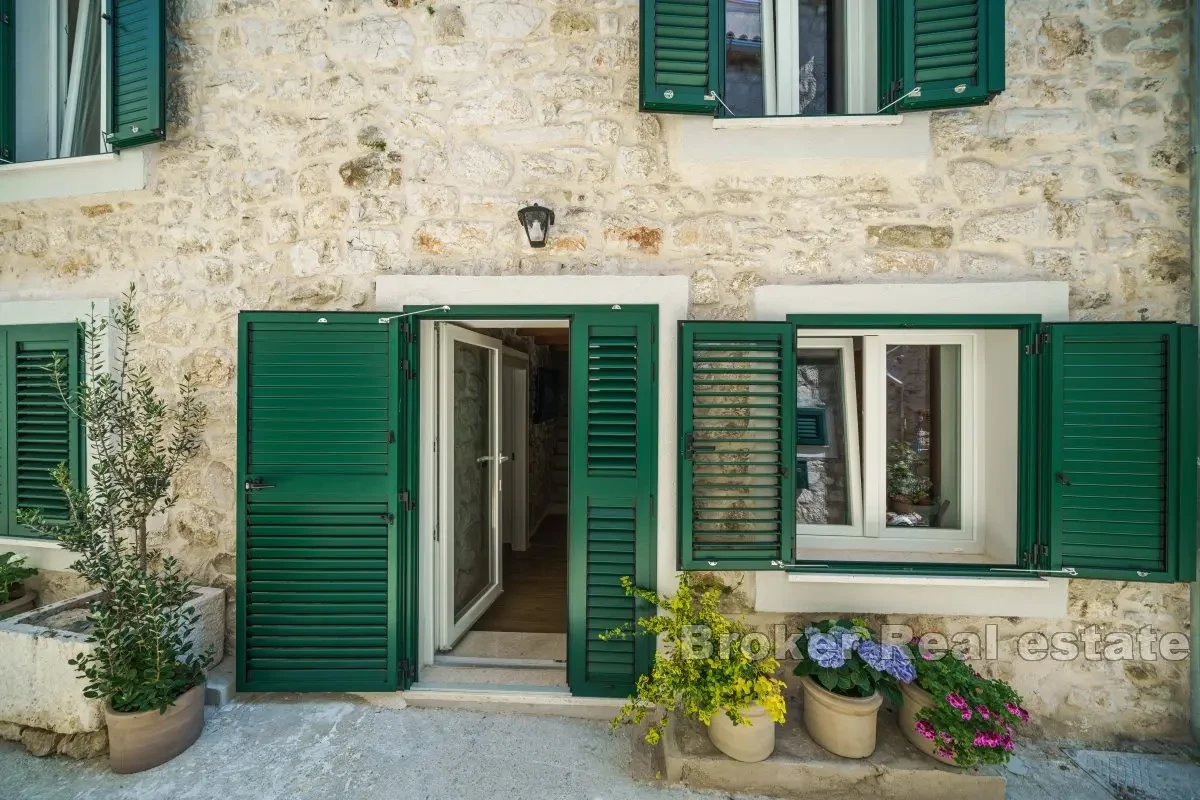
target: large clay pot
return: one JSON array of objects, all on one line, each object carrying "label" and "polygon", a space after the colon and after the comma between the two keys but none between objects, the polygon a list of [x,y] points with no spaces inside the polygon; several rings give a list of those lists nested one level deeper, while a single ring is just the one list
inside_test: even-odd
[{"label": "large clay pot", "polygon": [[0,619],[11,617],[29,610],[34,606],[35,594],[19,584],[10,588],[10,601],[0,605]]},{"label": "large clay pot", "polygon": [[810,677],[805,676],[800,680],[804,692],[803,715],[806,728],[815,742],[833,754],[848,758],[866,758],[874,752],[876,745],[877,714],[883,700],[878,692],[867,698],[846,697],[827,691]]},{"label": "large clay pot", "polygon": [[742,715],[748,719],[751,724],[734,725],[723,711],[712,718],[708,727],[709,738],[717,749],[734,760],[745,762],[761,762],[772,754],[775,746],[776,724],[762,706],[755,704],[742,711]]},{"label": "large clay pot", "polygon": [[941,763],[953,766],[958,766],[953,760],[941,757],[936,754],[937,742],[926,739],[915,731],[918,712],[935,705],[934,697],[914,683],[908,684],[900,683],[900,689],[903,701],[897,717],[899,726],[906,737],[918,750]]},{"label": "large clay pot", "polygon": [[106,703],[105,716],[108,729],[110,769],[121,774],[143,771],[167,762],[186,750],[198,739],[203,728],[205,687],[203,683],[192,688],[177,699],[163,714],[156,710],[140,712],[118,712]]}]

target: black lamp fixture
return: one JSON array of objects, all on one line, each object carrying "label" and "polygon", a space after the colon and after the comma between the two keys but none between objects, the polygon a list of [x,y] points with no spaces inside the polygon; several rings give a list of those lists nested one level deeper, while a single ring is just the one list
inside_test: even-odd
[{"label": "black lamp fixture", "polygon": [[555,215],[553,211],[536,203],[519,210],[518,217],[525,230],[530,246],[534,248],[543,248],[546,244],[549,227],[554,224]]}]

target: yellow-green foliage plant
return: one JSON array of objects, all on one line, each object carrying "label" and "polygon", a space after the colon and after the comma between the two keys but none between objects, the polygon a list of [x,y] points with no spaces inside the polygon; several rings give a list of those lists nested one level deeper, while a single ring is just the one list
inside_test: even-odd
[{"label": "yellow-green foliage plant", "polygon": [[742,641],[751,630],[743,621],[726,618],[718,609],[725,586],[700,583],[691,572],[680,574],[678,590],[672,597],[634,586],[630,577],[621,578],[625,592],[650,604],[664,613],[639,618],[636,625],[601,634],[603,641],[640,635],[662,638],[650,674],[638,677],[635,696],[631,696],[611,725],[615,728],[623,724],[640,725],[660,707],[666,711],[650,725],[644,737],[650,745],[658,744],[674,710],[708,725],[717,713],[725,713],[734,724],[751,724],[742,712],[756,703],[763,707],[775,723],[784,723],[786,707],[783,691],[786,685],[774,676],[780,666],[761,637]]}]

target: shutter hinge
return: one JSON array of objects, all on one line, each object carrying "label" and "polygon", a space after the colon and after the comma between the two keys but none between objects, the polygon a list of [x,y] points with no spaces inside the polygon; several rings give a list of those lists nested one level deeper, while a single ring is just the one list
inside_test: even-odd
[{"label": "shutter hinge", "polygon": [[1049,334],[1045,332],[1040,332],[1035,335],[1033,346],[1033,355],[1041,355],[1049,341]]},{"label": "shutter hinge", "polygon": [[398,676],[404,683],[415,681],[416,677],[416,670],[412,663],[406,659],[400,659],[398,663]]},{"label": "shutter hinge", "polygon": [[405,511],[411,511],[415,509],[416,503],[410,497],[409,490],[404,490],[399,493],[398,497],[400,505]]},{"label": "shutter hinge", "polygon": [[394,431],[389,430],[386,437],[388,445],[394,444],[396,439]]},{"label": "shutter hinge", "polygon": [[0,14],[0,23],[7,25],[11,25],[11,18],[9,14],[5,13],[6,14]]},{"label": "shutter hinge", "polygon": [[415,374],[410,367],[410,361],[407,359],[403,359],[400,364],[400,366],[402,373],[405,378],[410,380],[414,378]]},{"label": "shutter hinge", "polygon": [[400,325],[400,331],[406,343],[413,343],[413,336],[409,322],[402,322]]},{"label": "shutter hinge", "polygon": [[380,518],[389,524],[395,523],[395,516],[389,512],[384,514],[380,515]]}]

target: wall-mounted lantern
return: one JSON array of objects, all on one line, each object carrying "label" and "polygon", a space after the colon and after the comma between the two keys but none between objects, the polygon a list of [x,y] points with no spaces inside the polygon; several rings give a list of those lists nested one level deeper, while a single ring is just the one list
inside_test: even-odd
[{"label": "wall-mounted lantern", "polygon": [[525,230],[530,246],[534,248],[545,248],[549,228],[554,222],[555,217],[553,211],[535,203],[519,210],[518,217]]}]

